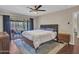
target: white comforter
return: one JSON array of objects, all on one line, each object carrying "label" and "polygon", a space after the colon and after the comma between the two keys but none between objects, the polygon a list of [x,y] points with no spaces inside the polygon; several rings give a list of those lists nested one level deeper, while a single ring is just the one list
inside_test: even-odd
[{"label": "white comforter", "polygon": [[30,31],[24,31],[22,34],[22,35],[30,40],[32,40],[35,48],[39,47],[39,45],[45,42],[49,41],[53,39],[55,39],[57,33],[55,32],[42,30],[34,30]]}]

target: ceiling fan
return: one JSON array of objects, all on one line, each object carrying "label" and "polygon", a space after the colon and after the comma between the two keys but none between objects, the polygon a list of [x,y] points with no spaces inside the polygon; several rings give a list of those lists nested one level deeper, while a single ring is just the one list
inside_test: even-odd
[{"label": "ceiling fan", "polygon": [[32,10],[29,11],[32,12],[36,12],[41,11],[45,11],[47,10],[43,10],[39,9],[43,6],[41,5],[36,5],[32,8],[30,7],[26,7]]}]

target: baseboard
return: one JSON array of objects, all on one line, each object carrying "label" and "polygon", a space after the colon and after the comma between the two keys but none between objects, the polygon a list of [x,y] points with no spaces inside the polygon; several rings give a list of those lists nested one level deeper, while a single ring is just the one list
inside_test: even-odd
[{"label": "baseboard", "polygon": [[75,43],[69,42],[70,45],[75,45]]}]

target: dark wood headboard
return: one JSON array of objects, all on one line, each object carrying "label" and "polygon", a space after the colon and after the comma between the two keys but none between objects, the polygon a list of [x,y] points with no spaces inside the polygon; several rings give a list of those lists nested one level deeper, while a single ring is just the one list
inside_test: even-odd
[{"label": "dark wood headboard", "polygon": [[58,42],[58,24],[48,24],[46,25],[40,25],[40,29],[45,29],[50,28],[54,30],[56,33],[57,31],[57,38],[56,36]]}]

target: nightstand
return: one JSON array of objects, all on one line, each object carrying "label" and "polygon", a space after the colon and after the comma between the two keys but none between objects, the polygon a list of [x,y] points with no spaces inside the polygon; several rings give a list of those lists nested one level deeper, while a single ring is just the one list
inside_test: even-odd
[{"label": "nightstand", "polygon": [[70,39],[70,35],[69,34],[59,33],[58,36],[58,40],[59,38],[58,42],[63,42],[61,43],[65,42],[69,44]]}]

